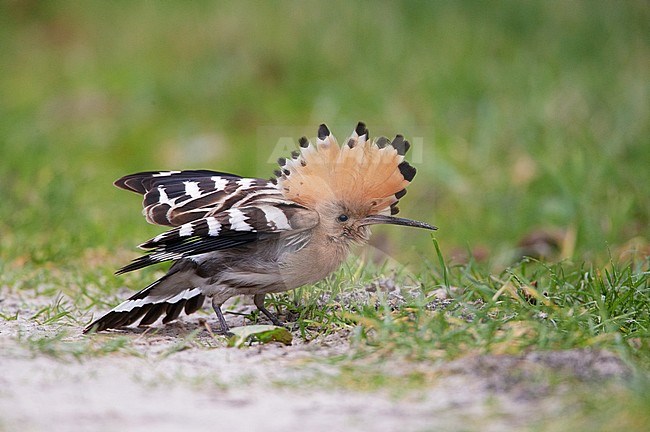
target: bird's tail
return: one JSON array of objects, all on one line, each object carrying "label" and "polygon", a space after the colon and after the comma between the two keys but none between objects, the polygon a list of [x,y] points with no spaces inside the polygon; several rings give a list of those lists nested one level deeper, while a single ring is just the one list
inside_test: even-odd
[{"label": "bird's tail", "polygon": [[163,324],[176,319],[184,309],[186,314],[192,314],[202,307],[205,297],[200,289],[195,287],[179,288],[176,282],[178,273],[169,273],[137,293],[111,310],[100,318],[90,324],[84,329],[83,333],[96,332],[131,325],[141,318],[139,325],[143,326],[153,324],[164,313]]}]

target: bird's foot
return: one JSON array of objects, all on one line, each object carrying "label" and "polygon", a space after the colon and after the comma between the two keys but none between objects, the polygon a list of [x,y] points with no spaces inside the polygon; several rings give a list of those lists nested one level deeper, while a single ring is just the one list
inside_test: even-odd
[{"label": "bird's foot", "polygon": [[281,327],[285,327],[281,321],[277,317],[277,316],[270,312],[264,305],[264,300],[265,294],[259,294],[254,296],[254,303],[257,308],[261,312],[276,326]]}]

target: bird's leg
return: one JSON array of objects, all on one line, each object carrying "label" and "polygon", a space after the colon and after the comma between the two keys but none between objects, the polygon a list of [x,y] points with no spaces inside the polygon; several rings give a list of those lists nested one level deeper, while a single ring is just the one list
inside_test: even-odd
[{"label": "bird's leg", "polygon": [[213,296],[212,302],[212,306],[217,316],[218,320],[220,324],[220,329],[218,333],[227,336],[231,336],[232,334],[226,321],[221,310],[222,303],[218,303],[217,298]]},{"label": "bird's leg", "polygon": [[263,293],[254,295],[253,300],[255,305],[274,325],[278,326],[282,326],[282,324],[276,316],[267,309],[265,308],[264,304],[265,294]]}]

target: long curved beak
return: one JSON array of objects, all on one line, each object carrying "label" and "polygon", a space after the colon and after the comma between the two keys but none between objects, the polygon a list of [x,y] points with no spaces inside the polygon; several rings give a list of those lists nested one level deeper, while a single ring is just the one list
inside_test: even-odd
[{"label": "long curved beak", "polygon": [[400,225],[405,226],[421,228],[431,230],[437,230],[438,228],[423,222],[413,220],[409,219],[390,216],[384,215],[371,215],[366,217],[361,221],[361,225],[386,224]]}]

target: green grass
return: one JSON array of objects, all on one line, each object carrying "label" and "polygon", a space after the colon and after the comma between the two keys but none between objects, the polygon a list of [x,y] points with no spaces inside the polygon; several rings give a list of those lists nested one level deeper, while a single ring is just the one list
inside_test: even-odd
[{"label": "green grass", "polygon": [[[123,174],[142,169],[208,167],[267,177],[275,169],[268,159],[280,138],[314,134],[319,122],[327,122],[339,137],[349,133],[357,120],[365,120],[373,134],[403,133],[416,144],[412,155],[419,173],[402,206],[404,213],[439,224],[442,249],[483,246],[498,258],[534,227],[556,226],[577,231],[575,254],[593,259],[604,256],[606,245],[620,245],[636,235],[648,237],[649,154],[648,13],[646,3],[573,2],[544,5],[506,1],[498,3],[334,3],[326,7],[289,3],[164,4],[140,3],[134,5],[63,2],[52,4],[7,2],[2,5],[1,30],[0,141],[3,199],[0,215],[3,249],[9,257],[23,254],[43,262],[62,262],[88,248],[127,248],[156,230],[144,228],[134,211],[138,200],[110,187],[110,182]],[[427,239],[414,231],[384,230],[408,257],[428,249]]]},{"label": "green grass", "polygon": [[[514,354],[531,350],[564,349],[579,347],[599,347],[614,348],[648,362],[647,346],[634,350],[629,344],[642,341],[647,342],[650,313],[648,272],[629,266],[611,269],[611,273],[601,273],[597,270],[571,264],[550,265],[525,261],[499,274],[486,274],[471,266],[454,268],[451,274],[453,287],[464,287],[460,293],[451,292],[451,302],[431,313],[421,306],[431,298],[415,299],[410,304],[389,313],[363,311],[372,333],[361,333],[360,342],[375,349],[400,352],[407,356],[418,360],[443,358],[447,359],[473,352],[481,353]],[[381,343],[388,340],[393,342],[388,345]]]},{"label": "green grass", "polygon": [[[0,319],[8,322],[23,318],[53,332],[20,339],[35,354],[78,357],[140,352],[124,341],[81,342],[68,338],[96,314],[118,303],[126,287],[139,290],[161,273],[157,268],[115,278],[113,271],[136,256],[134,245],[161,232],[139,217],[139,199],[110,185],[123,174],[148,169],[208,168],[264,177],[271,176],[275,149],[287,140],[315,134],[318,124],[325,121],[341,140],[362,119],[374,135],[403,133],[414,143],[410,157],[419,172],[401,206],[403,215],[439,225],[435,241],[421,231],[392,228],[375,229],[372,253],[354,260],[327,281],[272,298],[271,306],[293,321],[305,341],[341,331],[351,331],[350,380],[368,358],[400,357],[416,363],[445,361],[474,353],[519,353],[535,350],[599,347],[618,352],[642,377],[649,372],[650,119],[650,10],[646,2],[501,2],[193,2],[2,2],[0,13],[0,293],[22,298],[20,307],[0,305]],[[551,252],[539,260],[522,257],[521,239],[539,232],[552,233]],[[388,296],[363,290],[384,276],[406,290],[405,299],[396,306]],[[640,378],[639,391],[629,389],[622,422],[635,422],[636,406],[647,406],[647,383]],[[218,345],[189,337],[177,346],[210,349]],[[372,264],[376,256],[389,257],[392,264]],[[449,290],[446,300],[433,298]]]}]

